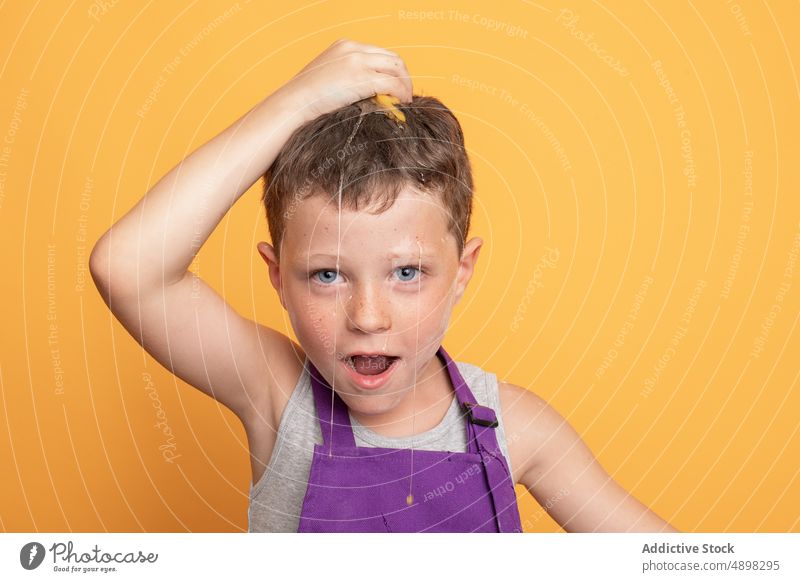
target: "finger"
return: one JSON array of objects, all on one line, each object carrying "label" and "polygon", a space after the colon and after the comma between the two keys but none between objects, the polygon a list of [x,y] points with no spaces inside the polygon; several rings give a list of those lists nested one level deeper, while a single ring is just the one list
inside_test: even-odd
[{"label": "finger", "polygon": [[361,43],[346,39],[341,39],[333,44],[331,48],[335,48],[336,52],[343,55],[355,53],[361,53],[382,54],[388,56],[399,58],[398,54],[390,50],[378,46]]},{"label": "finger", "polygon": [[365,55],[365,64],[375,72],[396,77],[401,80],[404,86],[403,94],[398,96],[402,101],[407,102],[411,100],[413,92],[412,80],[403,60],[399,57],[393,57],[375,53]]},{"label": "finger", "polygon": [[398,76],[409,76],[406,66],[401,57],[393,53],[388,53],[366,52],[362,55],[365,62],[373,69],[377,71]]},{"label": "finger", "polygon": [[385,54],[393,56],[400,56],[395,52],[390,50],[379,46],[356,42],[353,45],[354,50],[365,52],[378,53]]},{"label": "finger", "polygon": [[373,47],[367,46],[359,49],[362,52],[376,54],[382,54],[399,58],[399,54],[390,50],[377,47]]},{"label": "finger", "polygon": [[395,76],[381,73],[377,73],[377,76],[370,85],[371,89],[377,94],[385,94],[394,96],[398,98],[403,102],[409,102],[411,99],[411,93],[405,81]]}]

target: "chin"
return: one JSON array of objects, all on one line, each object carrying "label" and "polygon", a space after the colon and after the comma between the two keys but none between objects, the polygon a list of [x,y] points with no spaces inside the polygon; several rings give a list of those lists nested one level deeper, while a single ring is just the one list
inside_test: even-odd
[{"label": "chin", "polygon": [[369,416],[377,416],[388,412],[396,407],[401,397],[395,394],[354,394],[350,393],[344,394],[338,393],[350,411],[360,415]]}]

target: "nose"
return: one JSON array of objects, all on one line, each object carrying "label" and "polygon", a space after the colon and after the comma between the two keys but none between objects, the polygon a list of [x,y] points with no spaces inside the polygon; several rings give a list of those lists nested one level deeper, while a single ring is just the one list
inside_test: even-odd
[{"label": "nose", "polygon": [[353,289],[353,293],[345,299],[348,327],[352,330],[359,330],[365,333],[375,334],[387,332],[391,327],[390,304],[382,294],[376,285],[362,285]]}]

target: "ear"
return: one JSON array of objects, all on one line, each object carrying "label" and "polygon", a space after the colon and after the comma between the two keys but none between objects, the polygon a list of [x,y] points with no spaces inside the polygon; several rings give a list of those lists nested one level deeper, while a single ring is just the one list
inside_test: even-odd
[{"label": "ear", "polygon": [[480,250],[483,244],[483,240],[478,237],[474,237],[466,243],[460,260],[457,277],[457,286],[455,298],[455,303],[459,302],[473,274]]},{"label": "ear", "polygon": [[268,266],[269,277],[272,285],[278,293],[280,300],[282,306],[286,309],[286,305],[284,299],[282,291],[280,267],[277,255],[273,247],[267,243],[262,241],[257,244],[257,249],[262,258]]}]

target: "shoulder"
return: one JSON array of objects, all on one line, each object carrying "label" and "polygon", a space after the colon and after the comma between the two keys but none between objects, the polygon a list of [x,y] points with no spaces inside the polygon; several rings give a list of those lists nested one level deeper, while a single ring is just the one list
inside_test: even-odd
[{"label": "shoulder", "polygon": [[505,426],[506,437],[515,459],[515,474],[519,475],[517,482],[521,482],[523,477],[539,465],[546,462],[547,457],[555,452],[568,448],[578,436],[563,416],[552,406],[531,390],[512,383],[498,381],[498,389],[501,412]]},{"label": "shoulder", "polygon": [[529,389],[511,383],[498,381],[498,391],[504,419],[511,432],[515,431],[521,435],[537,436],[547,435],[566,421],[557,411],[542,398]]}]

